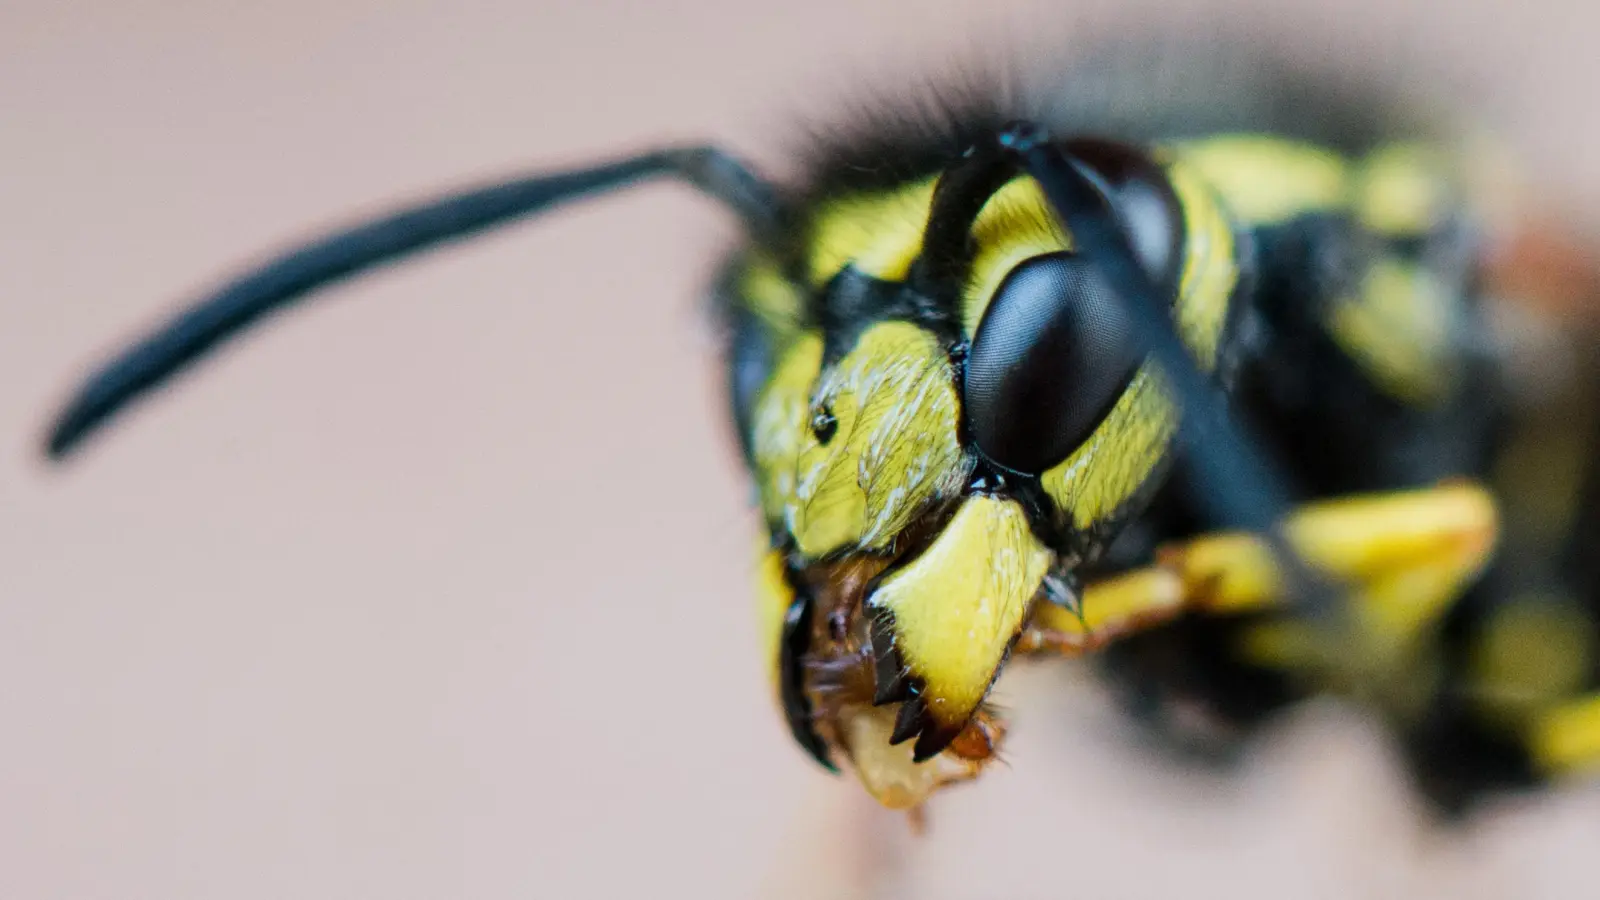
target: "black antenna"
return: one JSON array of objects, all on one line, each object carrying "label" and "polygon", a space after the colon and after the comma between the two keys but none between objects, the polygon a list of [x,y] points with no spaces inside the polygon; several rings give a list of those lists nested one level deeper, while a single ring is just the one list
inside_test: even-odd
[{"label": "black antenna", "polygon": [[308,293],[377,266],[538,213],[564,202],[603,193],[656,176],[676,176],[731,207],[758,239],[775,240],[781,225],[781,210],[773,188],[737,160],[712,146],[661,150],[589,168],[513,178],[437,198],[333,234],[283,254],[235,280],[188,308],[88,377],[54,421],[44,447],[49,458],[62,460],[118,413],[268,315],[280,311]]}]

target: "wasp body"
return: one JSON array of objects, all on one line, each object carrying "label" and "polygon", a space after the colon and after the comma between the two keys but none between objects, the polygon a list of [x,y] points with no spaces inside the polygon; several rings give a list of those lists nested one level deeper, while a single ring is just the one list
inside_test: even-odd
[{"label": "wasp body", "polygon": [[[739,212],[750,232],[716,285],[732,417],[765,524],[759,592],[775,694],[797,743],[827,768],[849,765],[884,805],[915,808],[942,785],[975,777],[999,750],[1005,728],[987,698],[1014,656],[1100,654],[1104,669],[1154,730],[1182,744],[1242,736],[1277,710],[1323,690],[1350,692],[1389,719],[1407,744],[1428,794],[1453,809],[1496,783],[1532,782],[1588,761],[1600,748],[1588,697],[1595,689],[1596,596],[1583,558],[1599,531],[1574,498],[1582,467],[1549,474],[1568,501],[1555,522],[1496,483],[1519,449],[1550,444],[1509,386],[1501,339],[1485,306],[1495,289],[1472,180],[1448,140],[1399,127],[1389,105],[1260,61],[1189,74],[1164,66],[1165,82],[1135,77],[1142,56],[1120,53],[1055,76],[973,94],[924,118],[888,113],[820,144],[798,185],[773,186],[716,149],[666,150],[587,170],[518,179],[400,213],[287,256],[210,297],[95,376],[58,421],[49,446],[60,455],[114,412],[259,317],[321,284],[438,241],[648,176],[680,176]],[[1589,450],[1559,418],[1557,442]]]}]

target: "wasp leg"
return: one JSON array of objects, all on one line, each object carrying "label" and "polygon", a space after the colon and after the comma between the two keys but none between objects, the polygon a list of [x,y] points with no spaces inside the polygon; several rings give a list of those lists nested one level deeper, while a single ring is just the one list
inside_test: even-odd
[{"label": "wasp leg", "polygon": [[1078,655],[1092,652],[1117,639],[1168,621],[1199,604],[1199,598],[1187,590],[1179,574],[1158,566],[1121,575],[1089,584],[1078,608],[1073,610],[1051,602],[1039,602],[1032,612],[1016,644],[1015,652],[1021,654],[1054,653],[1062,655]]},{"label": "wasp leg", "polygon": [[1279,612],[1248,631],[1243,651],[1259,664],[1314,673],[1323,678],[1341,675],[1361,684],[1415,647],[1487,562],[1498,535],[1497,511],[1490,493],[1478,483],[1462,481],[1419,490],[1347,497],[1301,506],[1288,521],[1287,534],[1294,549],[1312,567],[1334,578],[1347,589],[1345,616],[1337,635],[1327,633],[1330,624],[1296,618],[1284,591],[1285,581],[1268,545],[1254,534],[1216,533],[1159,549],[1155,565],[1087,585],[1080,615],[1050,602],[1037,604],[1018,643],[1018,653],[1078,655],[1188,613],[1227,615]]}]

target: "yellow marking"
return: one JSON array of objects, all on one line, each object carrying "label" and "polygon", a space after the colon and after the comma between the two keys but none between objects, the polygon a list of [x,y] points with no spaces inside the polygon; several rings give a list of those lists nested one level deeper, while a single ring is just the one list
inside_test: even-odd
[{"label": "yellow marking", "polygon": [[985,310],[1002,283],[1015,267],[1034,257],[1070,249],[1070,241],[1038,183],[1030,177],[1021,177],[1011,181],[989,198],[975,220],[971,231],[975,252],[968,281],[963,294],[962,321],[967,336],[974,335]]},{"label": "yellow marking", "polygon": [[850,263],[869,276],[891,281],[903,281],[912,262],[920,252],[936,180],[931,178],[886,192],[845,196],[828,202],[817,214],[810,234],[809,274],[814,286],[820,287]]},{"label": "yellow marking", "polygon": [[903,662],[925,685],[923,696],[932,718],[948,727],[963,722],[981,703],[1052,561],[1052,554],[1034,537],[1022,508],[1013,501],[974,495],[965,500],[950,523],[926,551],[884,582],[872,596],[870,604],[893,612],[895,642]]},{"label": "yellow marking", "polygon": [[1185,245],[1176,309],[1178,330],[1202,369],[1208,372],[1214,368],[1218,343],[1230,309],[1230,303],[1239,275],[1233,226],[1216,201],[1216,196],[1202,178],[1202,174],[1181,160],[1167,165],[1167,173],[1184,215]]},{"label": "yellow marking", "polygon": [[800,288],[785,277],[774,262],[765,256],[752,256],[745,265],[738,281],[738,294],[745,307],[759,318],[780,343],[798,329],[803,318],[804,296]]},{"label": "yellow marking", "polygon": [[1372,153],[1361,162],[1355,209],[1362,224],[1375,232],[1390,236],[1413,236],[1427,233],[1443,218],[1452,198],[1443,158],[1429,148],[1419,144],[1405,143],[1387,146]]},{"label": "yellow marking", "polygon": [[820,371],[823,348],[822,338],[817,332],[806,332],[796,338],[780,357],[754,406],[751,424],[751,441],[763,511],[770,522],[782,519],[795,494],[798,458],[809,438],[810,395]]},{"label": "yellow marking", "polygon": [[1560,706],[1543,715],[1529,732],[1528,747],[1537,767],[1544,771],[1557,774],[1572,774],[1600,770],[1600,695],[1593,695]]},{"label": "yellow marking", "polygon": [[767,669],[774,691],[778,690],[780,673],[779,666],[784,623],[788,609],[796,597],[786,577],[783,557],[781,553],[766,548],[766,540],[761,540],[763,551],[756,574],[758,610],[758,623],[767,652]]},{"label": "yellow marking", "polygon": [[1192,167],[1220,195],[1229,212],[1251,226],[1279,224],[1307,213],[1339,209],[1349,202],[1350,180],[1349,164],[1338,155],[1322,148],[1265,135],[1242,134],[1221,136],[1176,144],[1172,148],[1178,158]]},{"label": "yellow marking", "polygon": [[[965,470],[956,432],[959,404],[947,355],[933,334],[908,323],[889,321],[867,328],[851,351],[827,371],[819,373],[821,342],[815,335],[806,335],[784,356],[756,407],[752,436],[766,515],[787,525],[801,553],[813,559],[840,549],[883,549],[931,500],[956,489]],[[837,422],[827,445],[818,441],[810,426],[814,413],[826,408]]]},{"label": "yellow marking", "polygon": [[1488,723],[1519,730],[1535,715],[1578,691],[1587,677],[1594,658],[1593,623],[1578,605],[1559,597],[1519,596],[1494,614],[1471,655],[1471,679],[1474,708]]},{"label": "yellow marking", "polygon": [[1074,528],[1085,529],[1117,512],[1141,485],[1145,484],[1165,454],[1176,429],[1177,413],[1165,389],[1161,386],[1153,363],[1142,367],[1102,423],[1061,463],[1041,476],[1042,486]]},{"label": "yellow marking", "polygon": [[[1164,458],[1177,427],[1178,413],[1156,368],[1149,363],[1140,369],[1106,418],[1066,460],[1042,475],[1042,486],[1074,527],[1084,529],[1117,513],[1149,478]],[[1181,159],[1168,165],[1168,174],[1184,215],[1186,237],[1175,310],[1177,329],[1203,371],[1215,367],[1217,349],[1239,274],[1232,227],[1199,174]]]},{"label": "yellow marking", "polygon": [[1449,329],[1455,300],[1435,274],[1423,268],[1391,258],[1380,258],[1372,263],[1356,296],[1334,301],[1326,319],[1326,328],[1341,348],[1361,365],[1376,385],[1400,401],[1419,406],[1435,403],[1448,395],[1454,376]]}]

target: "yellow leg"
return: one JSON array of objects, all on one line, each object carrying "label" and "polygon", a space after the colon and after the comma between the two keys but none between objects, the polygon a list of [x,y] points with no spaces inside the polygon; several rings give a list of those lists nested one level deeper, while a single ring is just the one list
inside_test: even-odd
[{"label": "yellow leg", "polygon": [[1188,591],[1179,574],[1158,566],[1131,572],[1087,585],[1080,607],[1082,615],[1053,603],[1039,602],[1033,609],[1017,643],[1016,652],[1020,654],[1050,653],[1077,655],[1094,651],[1117,639],[1171,620],[1188,608],[1199,605],[1200,598]]},{"label": "yellow leg", "polygon": [[[1287,668],[1341,670],[1346,677],[1364,678],[1416,645],[1487,561],[1498,531],[1494,499],[1478,483],[1458,482],[1420,490],[1344,498],[1302,506],[1287,524],[1288,539],[1306,562],[1348,589],[1348,633],[1334,637],[1290,616],[1275,617],[1252,631],[1243,652],[1256,662]],[[1084,592],[1081,617],[1049,602],[1037,604],[1018,644],[1018,652],[1076,655],[1172,619],[1189,610],[1225,614],[1288,609],[1280,573],[1266,544],[1254,535],[1221,532],[1159,550],[1156,565],[1090,584]]]}]

